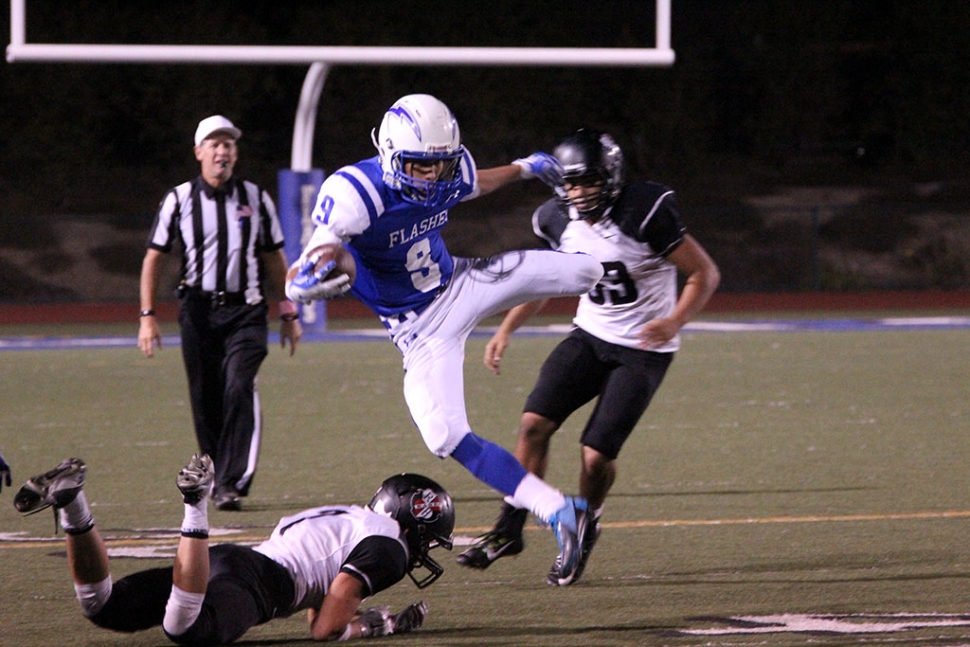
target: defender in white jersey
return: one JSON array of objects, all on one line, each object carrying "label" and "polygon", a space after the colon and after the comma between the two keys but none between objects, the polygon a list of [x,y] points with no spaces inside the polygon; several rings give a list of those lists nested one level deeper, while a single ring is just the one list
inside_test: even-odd
[{"label": "defender in white jersey", "polygon": [[[538,177],[552,184],[559,180],[559,168],[554,158],[541,152],[498,168],[478,170],[470,153],[461,144],[457,122],[448,107],[429,95],[409,95],[398,100],[386,113],[373,141],[380,155],[340,169],[323,182],[313,215],[316,228],[287,285],[287,296],[303,302],[335,296],[348,289],[379,316],[403,356],[405,400],[428,448],[437,456],[455,458],[482,481],[525,506],[554,528],[559,542],[562,577],[569,577],[578,564],[578,544],[585,532],[585,501],[564,495],[524,469],[507,450],[474,434],[467,419],[463,385],[464,348],[467,337],[482,319],[528,301],[548,297],[583,294],[595,285],[604,272],[600,263],[588,254],[543,250],[516,251],[482,259],[451,257],[440,233],[449,219],[449,210],[462,201],[484,194],[514,180]],[[320,268],[310,252],[321,245],[341,242],[353,255],[357,269],[352,288],[346,275],[330,277],[330,267]]]},{"label": "defender in white jersey", "polygon": [[[386,606],[358,610],[364,599],[397,583],[407,574],[421,589],[435,581],[444,571],[428,552],[439,545],[449,549],[455,521],[453,504],[446,490],[429,478],[414,474],[398,474],[385,480],[368,506],[334,505],[309,509],[281,519],[269,539],[254,547],[231,544],[209,545],[207,507],[214,480],[213,461],[207,455],[195,456],[176,478],[184,503],[184,517],[174,566],[137,572],[112,582],[108,556],[83,491],[86,465],[78,459],[67,459],[49,471],[29,479],[13,499],[16,509],[27,514],[53,507],[66,534],[68,560],[83,615],[102,628],[128,633],[160,626],[174,643],[194,645],[228,644],[242,637],[251,627],[306,609],[313,640],[344,640],[410,632],[422,625],[429,607],[420,601],[393,615]],[[428,572],[418,580],[413,571],[420,568]]]},{"label": "defender in white jersey", "polygon": [[[543,204],[534,214],[534,232],[556,250],[589,253],[602,263],[606,272],[595,288],[580,298],[571,334],[556,347],[545,362],[522,415],[515,455],[531,473],[542,476],[547,466],[550,437],[573,412],[595,398],[599,398],[581,437],[582,455],[579,490],[590,506],[590,526],[582,543],[580,561],[572,579],[564,582],[555,563],[546,581],[554,585],[569,584],[580,577],[599,532],[603,505],[616,476],[616,458],[662,381],[680,341],[678,331],[704,306],[719,284],[719,272],[714,262],[683,226],[671,188],[655,183],[624,184],[622,152],[608,134],[583,128],[562,141],[553,152],[563,168],[563,183],[556,189],[557,197]],[[502,556],[518,554],[524,547],[521,533],[528,511],[506,501],[495,528],[457,557],[460,564],[482,570]],[[545,303],[538,301],[511,309],[486,347],[484,362],[496,374],[512,333]],[[679,271],[687,277],[684,288],[678,297],[676,280]]]}]

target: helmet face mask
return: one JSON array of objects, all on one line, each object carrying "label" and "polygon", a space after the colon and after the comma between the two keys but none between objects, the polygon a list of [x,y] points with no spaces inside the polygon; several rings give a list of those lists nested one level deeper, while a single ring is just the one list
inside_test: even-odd
[{"label": "helmet face mask", "polygon": [[[418,588],[425,588],[439,578],[445,569],[429,555],[429,551],[440,546],[452,550],[452,534],[455,523],[454,505],[449,494],[433,480],[417,474],[400,474],[386,479],[375,494],[368,507],[378,513],[387,515],[395,519],[401,527],[402,535],[409,548],[410,561],[407,573]],[[412,572],[417,568],[422,568],[429,572],[420,578]]]},{"label": "helmet face mask", "polygon": [[[444,103],[429,95],[416,94],[402,97],[386,112],[378,131],[372,133],[372,140],[379,153],[385,184],[395,190],[399,190],[406,201],[426,207],[442,206],[457,196],[462,183],[460,163],[465,151],[460,142],[460,133],[457,121]],[[437,174],[423,173],[417,178],[412,169],[415,164],[420,167],[434,167]]]},{"label": "helmet face mask", "polygon": [[555,189],[556,195],[562,203],[575,209],[570,211],[570,217],[586,220],[596,220],[615,202],[623,187],[623,153],[611,136],[603,132],[584,128],[565,138],[554,148],[554,155],[563,167],[562,184]]},{"label": "helmet face mask", "polygon": [[593,173],[575,177],[563,178],[562,193],[571,206],[575,207],[581,218],[594,216],[604,211],[599,208],[607,181],[601,174]]}]

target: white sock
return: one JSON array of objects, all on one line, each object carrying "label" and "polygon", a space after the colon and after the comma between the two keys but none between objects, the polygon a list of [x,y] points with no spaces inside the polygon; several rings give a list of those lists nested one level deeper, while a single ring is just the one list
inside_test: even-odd
[{"label": "white sock", "polygon": [[81,534],[91,529],[94,525],[93,516],[88,505],[84,491],[78,491],[78,493],[74,500],[58,510],[61,527],[69,534]]},{"label": "white sock", "polygon": [[77,598],[81,607],[82,614],[87,618],[91,618],[101,610],[109,599],[112,589],[112,579],[110,574],[106,579],[100,582],[91,584],[74,584]]},{"label": "white sock", "polygon": [[558,490],[531,473],[527,473],[517,487],[510,502],[517,507],[527,508],[539,518],[546,522],[559,510],[565,506],[565,496]]},{"label": "white sock", "polygon": [[163,629],[169,634],[176,636],[183,634],[189,629],[199,616],[205,596],[205,593],[192,593],[181,590],[173,584],[166,606],[165,614],[163,620]]},{"label": "white sock", "polygon": [[207,498],[204,498],[195,504],[184,504],[184,515],[181,530],[182,534],[195,537],[204,538],[208,537],[209,524],[207,513]]}]

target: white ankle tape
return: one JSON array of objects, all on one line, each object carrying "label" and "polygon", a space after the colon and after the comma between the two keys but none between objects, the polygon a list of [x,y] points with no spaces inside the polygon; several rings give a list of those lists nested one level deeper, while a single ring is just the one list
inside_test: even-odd
[{"label": "white ankle tape", "polygon": [[183,521],[181,527],[184,532],[187,528],[194,531],[208,531],[209,527],[206,502],[204,499],[197,504],[185,504]]},{"label": "white ankle tape", "polygon": [[85,618],[90,618],[97,614],[104,606],[109,599],[112,589],[112,578],[110,576],[101,582],[90,584],[74,584],[77,598],[81,607],[81,611]]},{"label": "white ankle tape", "polygon": [[93,516],[88,506],[84,492],[80,491],[73,501],[58,510],[61,527],[67,532],[88,530],[93,524]]},{"label": "white ankle tape", "polygon": [[204,593],[192,593],[181,590],[173,584],[171,592],[167,602],[163,623],[163,629],[170,635],[178,636],[186,632],[194,623],[200,614],[205,595]]}]

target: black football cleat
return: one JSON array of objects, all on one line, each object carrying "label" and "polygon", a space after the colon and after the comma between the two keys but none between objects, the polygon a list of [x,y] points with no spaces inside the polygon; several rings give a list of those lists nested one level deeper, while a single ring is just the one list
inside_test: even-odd
[{"label": "black football cleat", "polygon": [[14,506],[20,512],[26,514],[33,514],[52,506],[56,509],[62,508],[72,502],[83,488],[86,470],[86,464],[78,458],[67,458],[56,467],[42,474],[33,477],[24,484],[14,497]]}]

